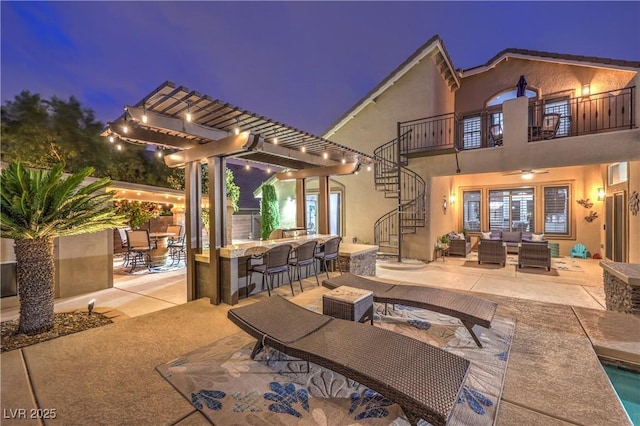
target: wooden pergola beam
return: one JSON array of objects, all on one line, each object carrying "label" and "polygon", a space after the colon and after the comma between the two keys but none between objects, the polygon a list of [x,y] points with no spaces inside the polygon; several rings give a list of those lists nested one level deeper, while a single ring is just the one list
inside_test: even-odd
[{"label": "wooden pergola beam", "polygon": [[248,132],[243,132],[238,135],[229,136],[223,139],[198,146],[172,154],[164,156],[166,166],[174,168],[183,166],[187,163],[203,161],[211,157],[224,157],[233,155],[240,152],[255,150],[264,142],[258,135],[253,135]]},{"label": "wooden pergola beam", "polygon": [[121,127],[111,122],[108,126],[110,133],[123,140],[147,145],[150,144],[162,146],[171,149],[188,149],[199,145],[198,140],[186,138],[158,132],[138,127],[131,127],[130,125],[126,134]]},{"label": "wooden pergola beam", "polygon": [[[126,106],[127,110],[132,119],[144,126],[162,130],[168,130],[195,136],[202,139],[213,141],[221,139],[229,136],[229,132],[190,122],[185,119],[176,118],[161,114],[147,111],[140,107]],[[142,118],[146,114],[147,118],[145,123]]]},{"label": "wooden pergola beam", "polygon": [[361,164],[357,163],[351,163],[341,164],[334,166],[311,168],[303,169],[295,171],[280,172],[275,175],[278,180],[301,179],[315,177],[320,177],[336,175],[345,175],[352,174],[359,170]]}]

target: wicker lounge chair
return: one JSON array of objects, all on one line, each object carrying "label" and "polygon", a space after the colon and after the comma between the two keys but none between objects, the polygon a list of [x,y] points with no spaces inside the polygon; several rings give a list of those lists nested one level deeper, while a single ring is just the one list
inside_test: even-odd
[{"label": "wicker lounge chair", "polygon": [[483,299],[446,290],[423,286],[407,285],[393,285],[347,273],[327,280],[323,280],[323,286],[332,289],[344,285],[374,292],[374,302],[398,304],[434,311],[458,318],[467,329],[478,346],[483,347],[472,328],[476,325],[489,328],[498,304]]},{"label": "wicker lounge chair", "polygon": [[502,239],[490,240],[492,239],[480,239],[478,247],[478,264],[484,263],[497,263],[506,266],[506,259],[507,249]]},{"label": "wicker lounge chair", "polygon": [[549,272],[551,268],[551,249],[547,243],[528,243],[524,242],[521,243],[518,255],[518,265],[520,269],[524,266],[545,267]]},{"label": "wicker lounge chair", "polygon": [[322,366],[347,377],[383,395],[399,405],[412,425],[417,425],[420,417],[434,425],[445,425],[459,396],[469,368],[469,362],[463,358],[417,340],[388,330],[359,323],[338,319],[315,313],[277,296],[261,302],[229,310],[228,318],[246,332],[257,339],[252,358],[266,345],[290,356]]}]

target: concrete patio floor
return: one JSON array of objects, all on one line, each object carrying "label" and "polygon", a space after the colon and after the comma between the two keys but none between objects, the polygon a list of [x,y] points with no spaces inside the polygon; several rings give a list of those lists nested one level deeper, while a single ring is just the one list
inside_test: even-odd
[{"label": "concrete patio floor", "polygon": [[[1,391],[2,424],[127,425],[198,425],[210,423],[156,371],[155,366],[239,331],[226,317],[229,305],[214,306],[206,299],[186,303],[184,270],[160,274],[114,276],[114,288],[88,295],[57,301],[56,310],[86,307],[87,301],[95,297],[97,306],[118,309],[131,319],[2,354]],[[605,311],[601,269],[596,260],[577,260],[584,272],[529,269],[518,272],[512,264],[502,268],[452,257],[414,269],[377,268],[378,278],[453,289],[497,301],[498,315],[517,319],[496,425],[606,424],[621,425],[630,424],[598,360],[598,354],[640,363],[640,317]],[[319,298],[327,290],[316,286],[314,278],[303,280],[304,294],[297,291],[292,300],[303,305]],[[55,410],[55,420],[29,419],[31,409]],[[2,308],[2,321],[17,316],[17,308]],[[16,409],[25,409],[27,419],[10,419]],[[241,305],[267,298],[266,293],[242,300]],[[289,287],[283,285],[275,291],[291,298]]]}]

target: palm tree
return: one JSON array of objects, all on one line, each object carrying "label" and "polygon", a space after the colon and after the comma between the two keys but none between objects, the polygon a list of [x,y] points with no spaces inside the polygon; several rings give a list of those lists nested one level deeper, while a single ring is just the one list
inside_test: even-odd
[{"label": "palm tree", "polygon": [[55,237],[67,236],[100,231],[121,226],[125,219],[115,213],[112,201],[114,193],[104,191],[111,181],[108,177],[83,186],[83,181],[94,171],[91,167],[63,178],[63,164],[56,165],[49,171],[26,169],[20,161],[13,161],[2,173],[0,179],[0,237],[14,239],[17,265],[18,294],[20,303],[20,315],[18,332],[32,335],[52,330],[54,322],[54,271],[53,242]]}]

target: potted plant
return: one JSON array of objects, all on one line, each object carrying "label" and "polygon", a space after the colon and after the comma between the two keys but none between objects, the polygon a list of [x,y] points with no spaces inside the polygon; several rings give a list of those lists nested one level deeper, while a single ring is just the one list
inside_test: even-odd
[{"label": "potted plant", "polygon": [[26,169],[20,161],[13,161],[2,173],[0,179],[1,237],[13,239],[17,265],[17,276],[20,311],[18,332],[33,335],[52,330],[54,323],[54,279],[55,275],[54,238],[100,231],[123,226],[126,218],[116,213],[112,202],[115,192],[104,192],[110,184],[110,178],[104,178],[83,187],[83,182],[93,171],[92,167],[63,178],[64,164],[55,165],[50,171]]},{"label": "potted plant", "polygon": [[150,220],[158,217],[160,213],[156,204],[148,202],[144,202],[124,200],[115,201],[116,213],[125,216],[129,225],[133,229],[139,229]]}]

